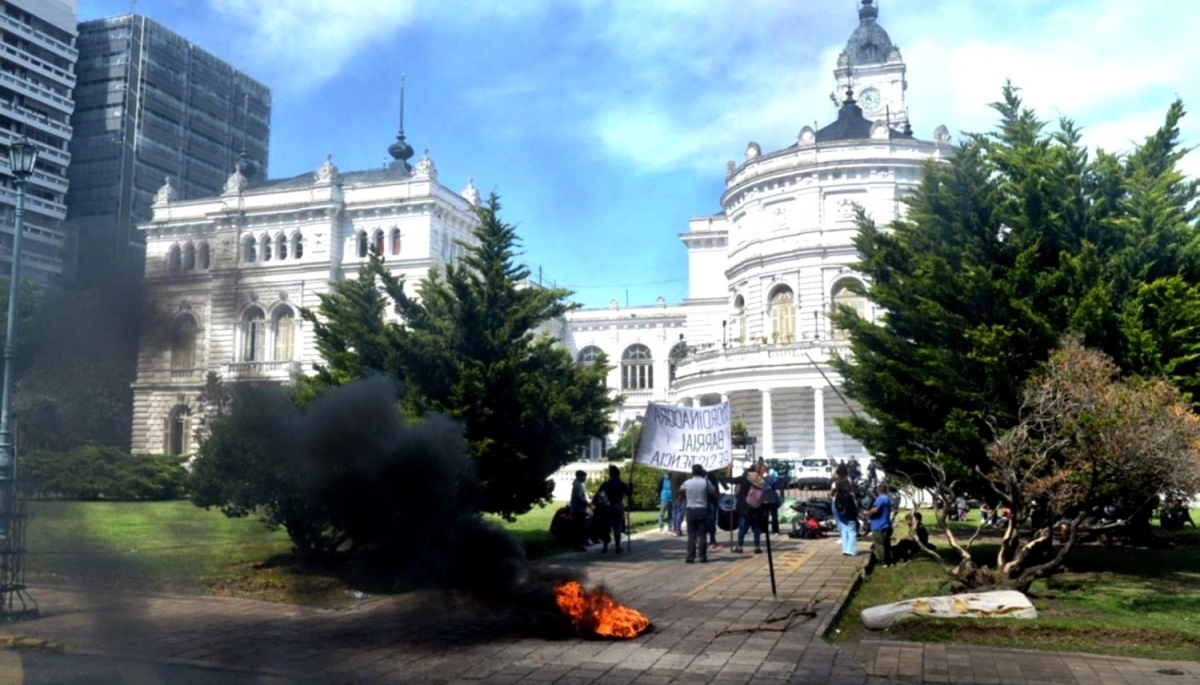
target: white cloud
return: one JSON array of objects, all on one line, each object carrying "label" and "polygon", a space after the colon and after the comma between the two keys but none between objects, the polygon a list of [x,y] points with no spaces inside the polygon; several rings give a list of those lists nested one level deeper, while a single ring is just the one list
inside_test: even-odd
[{"label": "white cloud", "polygon": [[245,31],[245,59],[268,73],[273,87],[294,91],[307,91],[316,88],[340,73],[346,64],[363,50],[393,35],[396,30],[416,19],[418,8],[418,0],[208,0],[211,7]]},{"label": "white cloud", "polygon": [[[1085,143],[1123,150],[1158,127],[1176,91],[1200,109],[1200,91],[1191,75],[1200,72],[1200,49],[1194,49],[1193,27],[1200,24],[1200,3],[1114,0],[1074,1],[1010,0],[1002,5],[944,0],[895,0],[884,4],[880,22],[902,50],[908,66],[908,102],[917,135],[929,138],[935,125],[944,123],[954,131],[991,129],[997,117],[987,104],[998,99],[1006,78],[1021,88],[1025,102],[1054,124],[1059,116],[1068,116],[1084,127]],[[616,100],[595,114],[595,134],[608,154],[650,171],[672,168],[720,169],[730,157],[739,157],[749,139],[759,140],[768,149],[790,144],[798,128],[818,117],[825,124],[834,116],[829,100],[834,60],[858,20],[847,7],[795,10],[779,2],[751,4],[752,12],[710,2],[675,5],[619,3],[603,30],[620,49],[616,52],[636,77],[636,95]],[[1200,142],[1200,111],[1183,121],[1184,140]],[[1184,163],[1193,172],[1200,171],[1197,159]],[[694,90],[681,93],[678,83],[689,83]]]}]

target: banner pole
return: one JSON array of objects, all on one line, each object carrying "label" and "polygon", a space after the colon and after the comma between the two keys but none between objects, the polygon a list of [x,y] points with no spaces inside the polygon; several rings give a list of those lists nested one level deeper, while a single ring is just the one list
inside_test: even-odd
[{"label": "banner pole", "polygon": [[773,564],[773,557],[770,532],[768,525],[764,525],[764,534],[766,543],[768,564],[771,584],[772,596],[775,601],[778,601],[775,572]]},{"label": "banner pole", "polygon": [[632,526],[632,515],[634,504],[634,475],[639,454],[641,450],[641,444],[644,433],[645,422],[649,420],[652,402],[648,402],[646,409],[643,414],[643,418],[638,429],[638,438],[634,447],[630,469],[630,474],[628,504],[626,511],[625,521],[622,522],[625,528],[626,534],[626,546],[631,554]]}]

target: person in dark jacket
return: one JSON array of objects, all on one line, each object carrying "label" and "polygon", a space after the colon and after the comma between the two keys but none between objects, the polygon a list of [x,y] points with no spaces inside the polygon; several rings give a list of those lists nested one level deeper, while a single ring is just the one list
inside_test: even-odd
[{"label": "person in dark jacket", "polygon": [[[619,467],[613,464],[608,467],[608,479],[600,487],[600,492],[604,492],[603,514],[598,506],[596,516],[603,515],[607,524],[611,528],[616,545],[615,551],[618,555],[623,552],[621,537],[624,530],[625,511],[624,507],[625,499],[632,494],[629,485],[622,481]],[[607,553],[608,542],[604,541],[601,553]]]},{"label": "person in dark jacket", "polygon": [[762,507],[751,507],[747,500],[752,489],[764,489],[766,480],[751,467],[747,467],[742,475],[730,480],[729,484],[734,487],[736,500],[735,510],[738,515],[738,533],[737,544],[731,552],[742,553],[746,530],[752,530],[754,545],[754,553],[761,553],[760,537],[764,528],[763,524]]}]

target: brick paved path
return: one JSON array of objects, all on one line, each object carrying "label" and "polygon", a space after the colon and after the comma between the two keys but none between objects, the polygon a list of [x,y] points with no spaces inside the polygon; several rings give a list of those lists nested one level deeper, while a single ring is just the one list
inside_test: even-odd
[{"label": "brick paved path", "polygon": [[[549,641],[520,634],[512,617],[438,594],[408,595],[369,601],[352,610],[326,611],[236,599],[161,596],[100,598],[76,591],[42,588],[34,593],[47,616],[18,626],[11,632],[60,641],[73,650],[131,654],[139,657],[308,676],[325,682],[478,683],[595,683],[664,685],[668,683],[844,683],[923,682],[1110,685],[1200,682],[1200,664],[1174,664],[870,640],[838,649],[820,639],[860,573],[866,556],[842,557],[837,540],[777,542],[775,560],[779,599],[771,598],[766,555],[735,555],[723,550],[710,553],[710,564],[683,564],[684,543],[676,537],[653,534],[634,540],[631,554],[570,553],[545,563],[587,571],[589,584],[604,584],[617,599],[644,612],[653,621],[653,632],[636,640],[616,642],[574,639]],[[811,606],[817,617],[794,619],[785,632],[719,632],[763,626],[766,619]],[[1157,672],[1163,669],[1180,671],[1181,677]]]}]

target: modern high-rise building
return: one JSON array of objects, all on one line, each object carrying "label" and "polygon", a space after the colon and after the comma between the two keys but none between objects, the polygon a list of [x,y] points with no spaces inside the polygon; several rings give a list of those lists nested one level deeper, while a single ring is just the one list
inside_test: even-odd
[{"label": "modern high-rise building", "polygon": [[[70,120],[73,110],[72,89],[75,83],[77,0],[0,0],[0,145],[5,146],[24,135],[40,149],[36,167],[26,186],[24,236],[22,247],[22,275],[30,281],[55,284],[70,276],[74,237],[65,224],[68,181],[69,144],[72,134]],[[11,274],[16,195],[6,153],[0,161],[0,275]]]},{"label": "modern high-rise building", "polygon": [[263,177],[267,169],[271,93],[267,87],[149,18],[132,14],[79,23],[76,106],[71,122],[75,132],[71,145],[70,191],[67,196],[68,214],[80,233],[79,280],[86,283],[115,276],[140,277],[145,260],[144,245],[135,226],[150,220],[154,195],[168,177],[181,198],[219,194],[235,165]]}]

